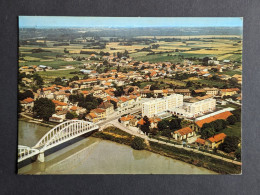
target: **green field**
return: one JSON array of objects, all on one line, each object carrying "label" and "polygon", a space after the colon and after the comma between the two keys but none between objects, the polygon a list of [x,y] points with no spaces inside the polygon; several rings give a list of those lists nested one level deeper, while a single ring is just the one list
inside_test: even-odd
[{"label": "green field", "polygon": [[65,61],[39,61],[35,62],[25,62],[19,63],[19,66],[23,66],[38,65],[36,66],[40,65],[44,65],[49,66],[55,69],[62,68],[62,66],[73,65],[82,65],[83,63],[84,62],[74,61],[69,62]]},{"label": "green field", "polygon": [[154,82],[143,82],[140,84],[140,88],[143,89],[145,86],[154,84]]},{"label": "green field", "polygon": [[223,75],[224,74],[231,76],[236,75],[234,74],[242,75],[242,71],[223,71]]},{"label": "green field", "polygon": [[240,138],[241,138],[241,122],[237,122],[233,125],[230,125],[225,129],[219,132],[220,133],[224,133],[228,136],[236,136]]},{"label": "green field", "polygon": [[[38,74],[44,79],[48,79],[46,80],[50,79],[53,80],[58,77],[62,78],[63,77],[67,78],[71,78],[76,75],[78,74],[70,74],[70,72],[75,72],[81,70],[77,68],[76,69],[64,70],[59,70],[55,71],[57,70],[49,71],[41,71],[36,73]],[[79,77],[83,77],[83,75],[78,75]]]},{"label": "green field", "polygon": [[192,81],[190,82],[204,84],[210,87],[217,86],[219,88],[223,87],[226,83],[225,81],[220,81],[208,80],[204,79],[206,80],[198,80]]}]

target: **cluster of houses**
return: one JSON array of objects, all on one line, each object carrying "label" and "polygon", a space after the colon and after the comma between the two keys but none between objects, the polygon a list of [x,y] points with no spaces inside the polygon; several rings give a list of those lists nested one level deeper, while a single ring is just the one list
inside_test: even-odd
[{"label": "cluster of houses", "polygon": [[[184,60],[184,64],[173,64],[169,62],[160,63],[138,62],[126,57],[119,58],[116,56],[102,56],[103,60],[107,60],[109,64],[116,68],[103,73],[99,73],[95,70],[90,70],[93,65],[97,66],[103,66],[103,63],[90,63],[84,64],[85,68],[80,70],[81,73],[88,76],[83,79],[75,80],[71,81],[67,87],[59,85],[54,85],[38,89],[33,98],[27,98],[21,101],[22,110],[29,113],[32,112],[35,100],[42,97],[50,99],[55,105],[55,113],[51,116],[49,120],[55,122],[61,122],[65,120],[67,112],[72,112],[76,115],[81,115],[86,114],[85,119],[95,123],[106,119],[115,113],[119,114],[131,109],[147,105],[146,113],[141,116],[131,115],[122,116],[119,121],[125,126],[139,127],[144,124],[143,115],[148,116],[151,124],[150,128],[157,128],[158,123],[163,118],[154,114],[155,107],[157,110],[158,99],[171,97],[181,95],[181,100],[177,99],[169,100],[169,106],[174,104],[174,109],[168,109],[172,114],[181,115],[190,118],[195,118],[203,115],[204,118],[198,118],[189,126],[172,132],[172,137],[177,140],[185,140],[194,137],[204,123],[220,119],[226,120],[231,113],[229,111],[221,112],[215,112],[216,98],[220,99],[229,96],[237,95],[237,100],[241,102],[241,94],[239,88],[220,89],[213,87],[206,87],[192,91],[186,88],[178,89],[160,89],[152,90],[151,85],[147,85],[142,89],[137,86],[132,85],[133,81],[137,82],[154,81],[161,78],[174,76],[178,73],[196,74],[196,78],[209,78],[213,76],[212,69],[219,78],[223,80],[234,78],[241,84],[242,82],[242,76],[237,74],[230,76],[225,74],[225,70],[232,70],[235,66],[229,61],[225,61],[221,62],[211,59],[207,62],[212,66],[195,65],[192,61]],[[69,97],[73,94],[81,94],[84,96],[91,94],[96,98],[100,98],[104,101],[94,109],[87,112],[85,108],[78,106],[78,103],[70,102]],[[205,140],[199,138],[194,142],[199,145],[208,145],[212,148],[216,147],[224,140],[225,136],[221,134]],[[50,70],[51,67],[41,65],[37,66],[24,66],[19,69],[20,73],[33,74],[38,71]],[[28,78],[22,78],[22,82],[29,87],[34,81]],[[160,104],[158,108],[165,109],[165,98]],[[149,99],[151,94],[157,100],[153,103]],[[131,71],[118,71],[122,68],[131,68]],[[122,87],[122,91],[118,92],[118,87]],[[211,111],[211,115],[206,115],[205,114]],[[94,54],[89,57],[97,57]],[[175,106],[181,104],[181,107]]]},{"label": "cluster of houses", "polygon": [[[213,136],[205,140],[201,138],[198,136],[198,132],[200,132],[203,125],[203,124],[212,122],[216,120],[221,119],[225,120],[230,116],[233,114],[227,110],[234,110],[231,108],[225,108],[227,109],[220,110],[216,112],[200,117],[195,120],[190,122],[187,126],[175,131],[171,132],[172,138],[178,141],[188,141],[189,143],[193,143],[197,145],[197,146],[201,146],[211,148],[211,149],[218,148],[219,144],[223,143],[224,140],[226,136],[224,133],[220,133]],[[126,127],[131,127],[129,126],[141,128],[140,127],[145,124],[144,118],[140,118],[139,116],[131,115],[125,115],[127,116],[122,116],[119,121],[122,124]],[[150,125],[150,129],[157,129],[157,127],[158,123],[163,120],[162,119],[158,117],[149,117]]]}]

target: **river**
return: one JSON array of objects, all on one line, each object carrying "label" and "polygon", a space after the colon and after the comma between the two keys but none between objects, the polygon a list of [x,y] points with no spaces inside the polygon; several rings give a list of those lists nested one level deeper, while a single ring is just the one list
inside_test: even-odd
[{"label": "river", "polygon": [[[35,162],[28,162],[24,165],[19,165],[18,174],[216,174],[215,172],[199,167],[192,165],[147,151],[137,151],[128,146],[92,137],[83,136],[62,146],[45,153],[45,163]],[[19,121],[19,127],[18,144],[30,146],[34,146],[37,142],[50,128],[30,123],[23,121]]]}]

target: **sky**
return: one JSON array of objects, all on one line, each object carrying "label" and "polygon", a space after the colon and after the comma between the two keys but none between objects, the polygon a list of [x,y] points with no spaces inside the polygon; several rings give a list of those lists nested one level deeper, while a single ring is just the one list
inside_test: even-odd
[{"label": "sky", "polygon": [[79,17],[57,16],[19,16],[19,28],[51,28],[56,27],[60,28],[65,27],[80,27],[84,28],[93,27],[128,27],[126,28],[133,27],[131,28],[138,27],[242,27],[243,19],[239,17]]}]

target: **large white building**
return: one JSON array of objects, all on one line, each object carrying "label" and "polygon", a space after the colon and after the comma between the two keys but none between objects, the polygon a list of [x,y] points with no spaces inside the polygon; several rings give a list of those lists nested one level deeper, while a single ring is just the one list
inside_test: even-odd
[{"label": "large white building", "polygon": [[216,108],[216,99],[210,98],[208,99],[207,99],[191,103],[185,102],[183,108],[184,108],[186,112],[190,113],[193,117],[196,117],[204,114],[205,113],[211,112],[215,110]]},{"label": "large white building", "polygon": [[174,108],[183,106],[183,95],[178,94],[174,94],[169,96],[161,98],[146,102],[142,104],[142,116],[152,117],[157,114]]}]

